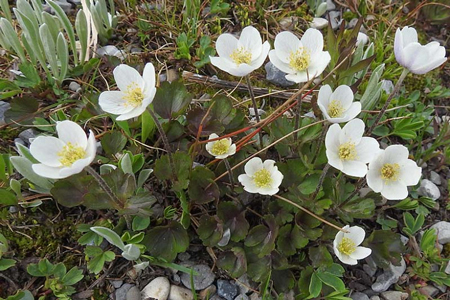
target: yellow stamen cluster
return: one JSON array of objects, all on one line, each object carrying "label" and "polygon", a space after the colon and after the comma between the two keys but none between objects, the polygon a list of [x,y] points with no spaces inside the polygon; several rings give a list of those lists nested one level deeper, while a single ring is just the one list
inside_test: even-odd
[{"label": "yellow stamen cluster", "polygon": [[296,52],[292,51],[289,58],[289,66],[293,69],[297,71],[302,71],[308,68],[308,67],[310,63],[310,54],[305,49],[301,48],[299,48]]},{"label": "yellow stamen cluster", "polygon": [[355,146],[355,144],[350,142],[348,142],[339,146],[338,153],[340,159],[344,161],[349,160],[354,160],[357,158],[357,154]]},{"label": "yellow stamen cluster", "polygon": [[349,255],[356,251],[356,245],[352,239],[346,237],[345,236],[339,244],[338,244],[337,248],[339,252],[344,254]]},{"label": "yellow stamen cluster", "polygon": [[343,105],[342,105],[340,101],[336,100],[332,100],[329,105],[328,108],[328,115],[332,118],[337,118],[341,117],[344,111]]},{"label": "yellow stamen cluster", "polygon": [[64,166],[68,167],[72,165],[77,160],[85,158],[86,155],[86,151],[81,147],[73,144],[69,142],[65,145],[61,151],[56,154],[60,157],[59,162]]},{"label": "yellow stamen cluster", "polygon": [[262,169],[254,173],[253,177],[252,177],[254,182],[257,187],[261,188],[266,187],[270,187],[272,180],[270,172],[266,169]]},{"label": "yellow stamen cluster", "polygon": [[228,140],[226,139],[220,139],[222,140],[215,141],[210,151],[211,151],[212,154],[216,156],[226,154],[229,150],[230,146]]},{"label": "yellow stamen cluster", "polygon": [[395,163],[391,164],[389,163],[385,163],[381,169],[381,178],[386,181],[384,182],[392,181],[396,181],[398,180],[398,176],[400,172],[400,168],[399,164]]},{"label": "yellow stamen cluster", "polygon": [[243,63],[250,64],[252,59],[252,55],[250,51],[247,50],[243,47],[242,47],[235,49],[230,55],[230,57],[233,61],[235,63],[238,65],[243,64]]},{"label": "yellow stamen cluster", "polygon": [[126,105],[129,105],[135,107],[140,106],[144,98],[144,96],[142,92],[142,89],[135,83],[133,83],[129,85],[128,84],[127,88],[124,93],[125,93],[124,99],[126,100]]}]

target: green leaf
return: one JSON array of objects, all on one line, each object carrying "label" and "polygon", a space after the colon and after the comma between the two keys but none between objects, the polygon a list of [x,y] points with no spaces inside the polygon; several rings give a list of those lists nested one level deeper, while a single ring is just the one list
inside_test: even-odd
[{"label": "green leaf", "polygon": [[12,259],[10,259],[0,258],[0,271],[4,271],[13,266],[16,264],[16,261]]},{"label": "green leaf", "polygon": [[389,230],[374,230],[364,243],[364,246],[372,249],[371,257],[375,262],[379,266],[385,268],[391,263],[395,265],[399,265],[401,260],[401,253],[404,253],[404,246],[400,239],[400,235],[393,232]]},{"label": "green leaf", "polygon": [[223,223],[219,220],[217,216],[202,215],[199,221],[199,225],[197,231],[199,237],[202,241],[205,246],[212,247],[217,246],[217,243],[222,239],[223,235]]},{"label": "green leaf", "polygon": [[141,123],[142,121],[141,128],[141,140],[144,144],[149,137],[149,136],[153,136],[154,133],[156,128],[156,125],[148,110],[145,110],[141,116]]},{"label": "green leaf", "polygon": [[134,231],[138,231],[146,229],[150,224],[150,217],[144,217],[136,216],[133,218],[132,225],[132,230]]},{"label": "green leaf", "polygon": [[0,187],[0,205],[5,205],[7,206],[12,205],[16,205],[18,202],[17,198],[15,194],[5,189],[1,189]]},{"label": "green leaf", "polygon": [[322,282],[315,272],[314,272],[311,277],[311,280],[309,285],[309,289],[310,297],[307,298],[309,299],[318,297],[322,289]]},{"label": "green leaf", "polygon": [[10,160],[16,170],[24,177],[35,185],[41,188],[41,191],[49,193],[51,188],[53,187],[53,180],[48,179],[40,176],[35,173],[32,169],[32,165],[33,163],[24,157],[11,157]]},{"label": "green leaf", "polygon": [[188,191],[189,197],[191,202],[198,204],[203,204],[211,202],[219,199],[220,192],[218,187],[214,180],[216,177],[212,171],[205,167],[197,166],[191,173]]},{"label": "green leaf", "polygon": [[187,90],[184,84],[180,81],[175,81],[171,83],[164,81],[157,90],[153,103],[154,111],[161,117],[165,119],[174,119],[181,115],[190,103],[193,97]]},{"label": "green leaf", "polygon": [[107,155],[114,155],[120,152],[125,146],[127,142],[127,138],[121,133],[118,131],[112,131],[114,132],[109,132],[104,135],[101,140],[102,149],[104,150]]},{"label": "green leaf", "polygon": [[272,270],[271,279],[277,292],[287,292],[293,288],[295,284],[295,279],[294,275],[291,270],[285,269],[283,270]]},{"label": "green leaf", "polygon": [[422,227],[424,223],[425,219],[424,215],[420,214],[418,215],[416,219],[408,212],[404,212],[403,215],[404,222],[406,227],[402,229],[406,234],[412,236],[416,234]]},{"label": "green leaf", "polygon": [[23,73],[24,77],[20,76],[16,77],[15,81],[19,86],[24,87],[28,87],[32,88],[35,87],[41,83],[41,79],[35,65],[31,63],[26,62],[19,65],[19,70]]},{"label": "green leaf", "polygon": [[334,290],[339,291],[344,291],[346,290],[344,282],[338,277],[330,273],[317,271],[315,273],[323,283],[333,288]]},{"label": "green leaf", "polygon": [[309,257],[312,262],[312,266],[316,268],[322,268],[331,266],[333,263],[333,259],[327,248],[323,245],[319,245],[318,247],[311,247],[308,249]]},{"label": "green leaf", "polygon": [[245,217],[245,210],[241,211],[233,202],[221,202],[218,207],[217,214],[220,220],[222,220],[224,224],[224,228],[229,228],[231,233],[231,240],[237,242],[245,238],[246,237],[250,226],[248,222]]},{"label": "green leaf", "polygon": [[39,104],[36,98],[25,96],[21,97],[16,97],[9,101],[11,105],[10,109],[5,112],[5,123],[19,123],[22,125],[31,125],[34,118],[38,116],[42,116],[42,113],[37,113],[39,108]]},{"label": "green leaf", "polygon": [[82,270],[81,270],[76,267],[74,267],[68,271],[62,279],[62,283],[66,286],[74,285],[75,284],[84,278]]},{"label": "green leaf", "polygon": [[317,187],[319,180],[320,175],[319,174],[316,174],[306,177],[298,187],[298,188],[302,194],[307,195],[309,195],[313,193]]},{"label": "green leaf", "polygon": [[93,227],[91,227],[90,230],[101,236],[107,240],[108,242],[117,247],[123,251],[125,251],[125,246],[123,242],[118,234],[112,230],[108,228],[97,226]]},{"label": "green leaf", "polygon": [[295,225],[287,224],[281,228],[279,234],[277,242],[277,249],[283,254],[287,256],[294,255],[298,249],[304,248],[309,242],[307,238],[303,236],[301,232],[299,227]]},{"label": "green leaf", "polygon": [[[83,204],[86,195],[92,192],[91,185],[94,182],[90,176],[86,176],[76,175],[57,181],[53,187],[50,192],[55,199],[62,205],[68,207],[74,207]],[[112,207],[108,202],[112,200],[107,200],[108,204],[105,208]]]},{"label": "green leaf", "polygon": [[[192,161],[191,157],[187,153],[179,151],[173,154],[173,158],[175,167],[175,172],[172,171],[171,168],[168,155],[163,155],[160,159],[156,160],[154,169],[155,175],[159,180],[166,180],[173,179],[173,190],[183,190],[187,188],[189,183],[189,173],[192,166]],[[173,177],[172,173],[175,173],[177,177],[176,179],[172,178]]]},{"label": "green leaf", "polygon": [[244,274],[247,270],[247,261],[245,252],[242,248],[238,247],[234,247],[230,251],[222,252],[217,261],[218,267],[225,270],[229,273],[232,278],[237,278]]},{"label": "green leaf", "polygon": [[165,226],[158,226],[153,228],[148,231],[142,243],[146,246],[147,251],[150,255],[167,260],[168,262],[173,261],[178,253],[186,251],[189,245],[189,239],[188,235],[186,231],[180,223],[173,221]]},{"label": "green leaf", "polygon": [[78,38],[79,38],[81,51],[80,63],[84,63],[86,57],[88,46],[88,34],[87,30],[88,26],[86,15],[82,9],[80,9],[77,14],[75,22],[75,27]]}]

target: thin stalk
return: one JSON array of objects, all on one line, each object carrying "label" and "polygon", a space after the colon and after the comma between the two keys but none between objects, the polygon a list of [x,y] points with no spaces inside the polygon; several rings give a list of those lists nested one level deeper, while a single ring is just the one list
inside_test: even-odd
[{"label": "thin stalk", "polygon": [[392,92],[389,96],[380,112],[377,116],[374,123],[373,123],[371,127],[367,130],[366,135],[370,135],[378,124],[388,107],[393,98],[398,92],[400,88],[403,81],[406,77],[409,72],[408,69],[404,68],[402,73],[397,82]]},{"label": "thin stalk", "polygon": [[225,159],[227,158],[223,159],[223,161],[229,174],[229,178],[231,186],[231,189],[233,193],[234,191],[234,182],[232,170],[230,165],[227,159]]},{"label": "thin stalk", "polygon": [[175,177],[175,165],[173,160],[172,153],[169,142],[167,136],[162,127],[160,122],[159,122],[158,118],[152,109],[148,109],[148,110],[154,121],[157,127],[164,144],[165,147],[168,154],[169,159],[169,163],[173,174]]},{"label": "thin stalk", "polygon": [[312,195],[311,199],[314,200],[319,192],[324,180],[327,173],[330,167],[330,164],[327,163],[325,166],[319,179],[318,185],[317,185],[316,189]]},{"label": "thin stalk", "polygon": [[[295,128],[293,129],[298,129],[300,124],[301,109],[302,105],[302,100],[303,98],[300,93],[298,100],[297,101],[297,112],[295,116]],[[298,140],[298,134],[294,135],[294,143],[296,144]],[[299,91],[301,88],[300,83],[299,85]]]},{"label": "thin stalk", "polygon": [[327,132],[327,130],[329,126],[329,122],[325,122],[323,129],[319,138],[317,151],[315,153],[311,162],[311,164],[314,164],[320,152],[323,145],[324,140]]},{"label": "thin stalk", "polygon": [[[250,79],[250,76],[248,75],[244,77],[246,78],[247,85],[252,102],[254,110],[254,112],[257,123],[260,123],[260,119],[259,115],[258,108],[255,98],[254,93]],[[259,131],[260,147],[261,148],[263,148],[263,136],[261,131]]]},{"label": "thin stalk", "polygon": [[359,180],[355,189],[343,202],[339,204],[339,207],[341,207],[343,206],[351,200],[360,190],[365,184],[367,179],[363,178]]},{"label": "thin stalk", "polygon": [[88,166],[84,168],[89,174],[93,176],[94,179],[98,182],[100,186],[107,195],[120,207],[122,207],[123,206],[121,202],[117,196],[114,193],[106,182],[92,167]]},{"label": "thin stalk", "polygon": [[316,215],[307,209],[301,206],[290,200],[275,194],[273,196],[294,206],[298,208],[308,214],[320,221],[336,229],[345,233],[348,233],[348,231],[341,228],[335,225]]}]

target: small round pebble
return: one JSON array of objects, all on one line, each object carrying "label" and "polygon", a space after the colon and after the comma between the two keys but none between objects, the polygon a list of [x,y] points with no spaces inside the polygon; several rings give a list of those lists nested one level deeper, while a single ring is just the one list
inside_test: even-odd
[{"label": "small round pebble", "polygon": [[[193,281],[194,289],[196,290],[200,290],[204,289],[213,283],[215,276],[209,267],[205,265],[195,265],[192,269],[198,273],[198,275],[193,276]],[[191,288],[191,281],[190,274],[184,273],[182,274],[181,275],[181,280],[183,284],[186,288]]]},{"label": "small round pebble", "polygon": [[235,284],[226,280],[220,280],[220,278],[217,282],[217,294],[222,297],[228,300],[233,300],[236,296],[238,293],[238,286]]}]

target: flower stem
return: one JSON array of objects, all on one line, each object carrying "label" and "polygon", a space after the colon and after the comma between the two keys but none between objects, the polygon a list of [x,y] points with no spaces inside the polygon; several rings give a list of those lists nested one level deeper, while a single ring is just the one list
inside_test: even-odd
[{"label": "flower stem", "polygon": [[162,127],[160,122],[159,122],[158,118],[152,109],[148,109],[149,112],[155,123],[157,127],[164,144],[166,150],[168,154],[169,162],[172,173],[174,177],[174,179],[176,178],[175,174],[175,165],[173,160],[172,153],[169,142],[167,136]]},{"label": "flower stem", "polygon": [[316,189],[312,195],[311,199],[314,200],[319,192],[324,180],[327,173],[330,167],[330,164],[327,163],[325,166],[319,179],[318,185],[317,185]]},{"label": "flower stem", "polygon": [[[303,98],[301,94],[300,94],[297,101],[297,111],[295,117],[295,126],[294,130],[298,129],[300,124],[301,109],[302,105],[302,100]],[[297,144],[299,133],[295,134],[293,138],[294,138],[294,143]],[[299,91],[301,88],[300,83],[299,85]]]},{"label": "flower stem", "polygon": [[323,145],[324,140],[329,126],[330,125],[329,122],[325,122],[325,123],[322,130],[321,134],[318,141],[318,147],[315,153],[311,162],[311,164],[314,164],[320,152]]},{"label": "flower stem", "polygon": [[374,122],[370,128],[367,131],[366,135],[370,135],[378,124],[388,107],[393,98],[398,92],[400,88],[403,81],[406,77],[409,72],[408,69],[404,68],[402,73],[399,78],[392,92],[389,96],[380,112],[377,116]]},{"label": "flower stem", "polygon": [[229,174],[229,178],[231,186],[231,189],[234,193],[234,183],[232,170],[230,165],[227,159],[225,159],[227,158],[223,159],[223,161]]},{"label": "flower stem", "polygon": [[[250,80],[250,76],[248,75],[246,76],[245,76],[247,84],[247,85],[252,102],[254,110],[255,117],[258,124],[260,121],[260,120],[257,103],[256,102],[252,85]],[[262,150],[263,146],[263,136],[261,131],[259,131],[260,147]]]},{"label": "flower stem", "polygon": [[355,195],[357,195],[360,190],[364,185],[366,183],[366,179],[364,178],[363,178],[359,180],[355,188],[355,189],[343,202],[339,204],[339,207],[341,207],[348,203]]},{"label": "flower stem", "polygon": [[290,200],[285,198],[278,195],[272,195],[275,197],[292,205],[296,207],[315,218],[320,221],[338,230],[343,232],[348,233],[348,231],[341,228],[335,225],[316,215],[307,209],[301,206]]},{"label": "flower stem", "polygon": [[120,207],[122,207],[123,206],[120,200],[114,193],[106,182],[92,167],[88,166],[84,168],[98,183],[100,186],[109,197]]}]

